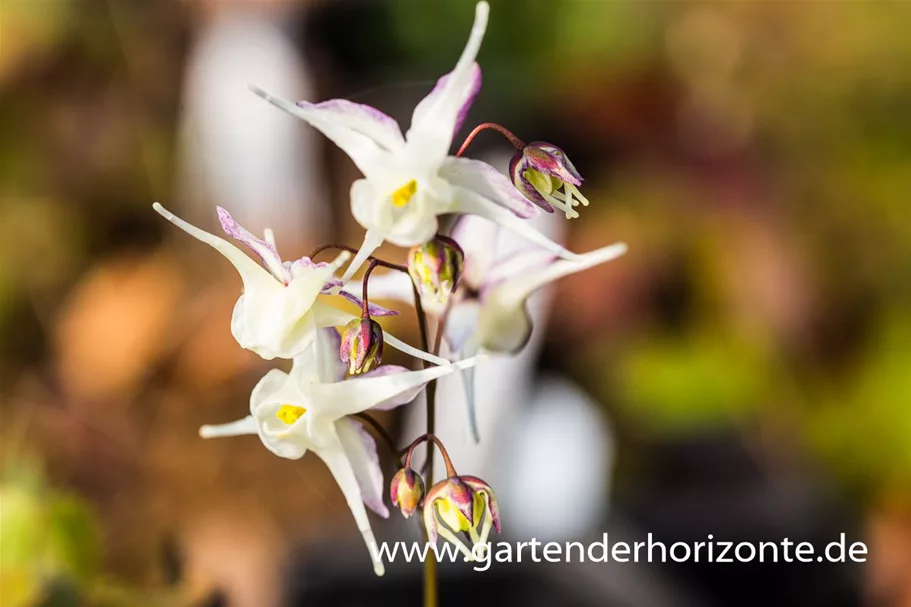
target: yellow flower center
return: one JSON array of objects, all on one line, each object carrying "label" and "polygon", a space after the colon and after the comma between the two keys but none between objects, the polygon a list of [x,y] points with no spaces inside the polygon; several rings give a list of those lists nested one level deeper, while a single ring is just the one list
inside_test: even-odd
[{"label": "yellow flower center", "polygon": [[303,407],[286,404],[281,406],[279,410],[276,413],[276,417],[281,421],[287,425],[292,425],[302,416],[307,412],[307,409]]},{"label": "yellow flower center", "polygon": [[412,179],[392,193],[392,202],[395,207],[402,207],[408,204],[416,192],[417,190],[417,182]]}]

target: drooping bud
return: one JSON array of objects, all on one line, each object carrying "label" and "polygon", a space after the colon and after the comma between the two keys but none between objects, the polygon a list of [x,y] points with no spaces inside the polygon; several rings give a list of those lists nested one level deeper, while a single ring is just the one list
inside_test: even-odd
[{"label": "drooping bud", "polygon": [[434,485],[428,492],[424,502],[424,521],[430,542],[434,542],[438,534],[456,545],[469,561],[475,558],[472,551],[461,539],[462,533],[467,533],[473,545],[486,544],[489,533],[492,527],[499,533],[501,529],[498,504],[492,488],[482,480],[471,476],[450,476],[449,478]]},{"label": "drooping bud", "polygon": [[348,367],[348,375],[356,375],[372,371],[380,365],[383,352],[383,332],[381,326],[371,318],[363,317],[351,320],[344,328],[340,349],[340,358]]},{"label": "drooping bud", "polygon": [[407,467],[399,470],[393,477],[390,486],[390,496],[392,503],[400,509],[404,517],[409,518],[420,505],[424,495],[424,485],[422,477],[412,469]]},{"label": "drooping bud", "polygon": [[423,306],[429,313],[440,314],[445,308],[449,298],[456,288],[464,267],[464,254],[460,246],[452,239],[438,234],[431,240],[410,250],[408,257],[408,272],[417,288]]},{"label": "drooping bud", "polygon": [[578,188],[584,181],[564,152],[556,146],[545,142],[532,142],[515,154],[510,163],[510,175],[515,186],[526,198],[546,211],[551,212],[556,208],[564,212],[568,219],[578,217],[579,213],[573,208],[579,205],[588,206],[589,202],[581,193]]}]

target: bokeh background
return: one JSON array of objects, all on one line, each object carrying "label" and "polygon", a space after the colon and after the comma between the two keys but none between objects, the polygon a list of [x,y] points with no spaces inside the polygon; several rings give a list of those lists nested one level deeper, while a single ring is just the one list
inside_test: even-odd
[{"label": "bokeh background", "polygon": [[[565,466],[565,475],[601,470],[589,481],[606,492],[561,492],[542,525],[559,536],[570,519],[575,537],[640,539],[648,531],[664,542],[718,539],[814,541],[820,548],[840,534],[869,543],[870,561],[862,565],[617,564],[511,567],[474,575],[466,567],[443,569],[442,605],[468,600],[533,605],[911,605],[911,69],[911,2],[492,1],[491,24],[479,58],[486,82],[466,124],[500,121],[525,139],[557,142],[582,172],[591,206],[569,224],[557,215],[570,249],[584,251],[621,239],[631,244],[627,257],[558,284],[528,382],[544,375],[570,383],[605,429],[594,449],[608,466]],[[413,105],[454,63],[471,27],[471,2],[5,0],[0,6],[0,444],[0,601],[4,605],[303,605],[420,604],[420,570],[416,564],[376,581],[336,484],[318,458],[279,462],[255,440],[201,441],[197,426],[240,417],[251,387],[271,365],[236,346],[227,327],[240,282],[219,256],[170,227],[150,209],[156,199],[204,228],[215,229],[215,203],[257,231],[271,224],[288,259],[329,241],[357,244],[363,232],[348,216],[347,191],[357,169],[308,126],[264,105],[244,88],[251,79],[282,95],[315,100],[342,97],[374,105],[406,123]],[[533,446],[558,467],[540,475],[507,445],[499,450],[501,476],[557,485],[564,454],[545,436]],[[509,154],[508,144],[491,134],[477,139],[472,154]],[[505,509],[536,508],[518,489],[501,496]],[[417,344],[413,319],[405,313],[389,326]],[[382,539],[400,539],[400,522],[374,520]],[[403,412],[382,419],[405,445]],[[558,397],[535,408],[560,416]],[[383,254],[400,261],[404,252],[388,246]]]}]

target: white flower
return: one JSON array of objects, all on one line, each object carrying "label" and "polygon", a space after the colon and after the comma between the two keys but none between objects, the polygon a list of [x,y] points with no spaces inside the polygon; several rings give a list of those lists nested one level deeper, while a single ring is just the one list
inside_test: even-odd
[{"label": "white flower", "polygon": [[[450,352],[457,358],[474,355],[479,351],[514,354],[524,347],[532,333],[532,325],[526,302],[532,293],[551,282],[617,258],[627,251],[625,243],[618,243],[577,256],[577,260],[554,260],[552,253],[533,249],[502,257],[496,255],[497,226],[480,218],[462,217],[455,227],[451,236],[464,251],[464,271],[449,305],[444,337]],[[413,288],[410,280],[401,273],[374,274],[370,278],[369,287],[371,298],[413,302]],[[476,441],[478,436],[474,406],[473,369],[462,374],[465,385],[471,430]],[[354,292],[360,288],[356,283],[350,283],[343,288]]]},{"label": "white flower", "polygon": [[[265,239],[259,239],[234,221],[227,211],[219,207],[218,213],[221,224],[226,233],[247,245],[262,261],[263,265],[258,264],[230,242],[191,225],[156,203],[152,207],[169,221],[195,238],[211,246],[229,260],[240,274],[244,289],[234,308],[231,325],[232,334],[242,347],[253,351],[265,359],[293,358],[311,346],[318,328],[344,325],[357,316],[334,308],[318,298],[341,284],[333,274],[351,256],[344,252],[330,263],[315,263],[306,257],[293,262],[282,262],[275,246],[271,231],[266,230]],[[384,342],[410,355],[438,364],[449,362],[416,349],[384,331]],[[380,316],[396,313],[373,305],[371,315]],[[356,295],[345,293],[347,299],[360,303]]]},{"label": "white flower", "polygon": [[295,359],[290,374],[274,369],[267,373],[254,388],[250,401],[250,415],[232,423],[202,427],[199,434],[204,438],[256,434],[270,451],[283,458],[298,459],[311,450],[326,463],[340,487],[373,559],[376,575],[382,575],[384,570],[365,507],[385,518],[389,514],[382,497],[385,487],[374,440],[356,420],[346,417],[371,409],[385,410],[410,402],[429,381],[476,364],[477,358],[416,371],[394,366],[382,366],[372,372],[343,381],[345,366],[338,358],[339,336],[334,329],[320,331],[312,347]]},{"label": "white flower", "polygon": [[251,89],[266,100],[293,115],[300,117],[319,130],[349,155],[365,177],[353,183],[350,193],[353,216],[367,231],[362,246],[342,278],[345,283],[384,239],[398,246],[410,247],[428,241],[438,230],[438,215],[453,213],[468,213],[483,216],[511,229],[561,257],[573,258],[573,254],[530,227],[522,219],[537,213],[536,207],[519,192],[507,178],[483,162],[449,155],[453,137],[460,127],[481,84],[481,71],[475,60],[486,29],[489,7],[485,1],[476,5],[475,21],[467,44],[453,71],[438,80],[434,89],[415,107],[410,128],[404,136],[395,120],[372,107],[339,99],[316,104],[305,102],[294,103],[276,97],[253,85]]}]

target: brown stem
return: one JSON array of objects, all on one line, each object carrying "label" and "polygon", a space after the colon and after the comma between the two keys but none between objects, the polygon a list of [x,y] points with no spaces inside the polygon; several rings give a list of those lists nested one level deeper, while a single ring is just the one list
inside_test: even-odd
[{"label": "brown stem", "polygon": [[371,259],[370,263],[363,277],[362,283],[362,318],[369,318],[369,310],[368,289],[369,279],[372,272],[379,264],[377,260]]},{"label": "brown stem", "polygon": [[[356,254],[358,249],[346,245],[330,244],[326,244],[318,247],[308,256],[311,260],[318,254],[323,251],[329,249],[335,249],[347,251]],[[369,256],[368,259],[380,266],[404,272],[407,272],[407,267],[403,265],[395,264],[378,258],[374,256]]]},{"label": "brown stem", "polygon": [[[434,444],[439,447],[445,463],[447,471],[447,477],[457,476],[457,473],[446,449],[441,440],[435,435],[430,432],[420,436],[411,443],[406,449],[407,452],[405,464],[406,468],[411,466],[412,455],[415,448],[422,443],[428,442],[428,450]],[[428,478],[428,484],[432,484],[432,480]]]},{"label": "brown stem", "polygon": [[521,151],[525,147],[525,143],[510,131],[504,127],[495,123],[484,123],[477,126],[467,137],[458,151],[454,156],[460,157],[464,152],[476,136],[483,130],[490,129],[497,131],[506,137],[517,151]]}]

